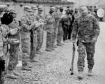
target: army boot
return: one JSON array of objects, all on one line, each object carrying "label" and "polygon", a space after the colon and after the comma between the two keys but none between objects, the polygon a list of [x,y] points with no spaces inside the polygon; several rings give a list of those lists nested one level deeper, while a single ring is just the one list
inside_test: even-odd
[{"label": "army boot", "polygon": [[30,69],[27,65],[27,63],[23,63],[22,66],[21,70],[22,68],[22,70],[31,71],[31,67]]},{"label": "army boot", "polygon": [[8,74],[5,76],[8,78],[14,79],[18,79],[19,78],[15,75],[14,75],[13,71],[8,71]]},{"label": "army boot", "polygon": [[92,76],[93,75],[92,70],[93,69],[88,69],[88,76]]},{"label": "army boot", "polygon": [[82,80],[83,78],[83,72],[79,72],[78,77],[77,76],[78,80]]}]

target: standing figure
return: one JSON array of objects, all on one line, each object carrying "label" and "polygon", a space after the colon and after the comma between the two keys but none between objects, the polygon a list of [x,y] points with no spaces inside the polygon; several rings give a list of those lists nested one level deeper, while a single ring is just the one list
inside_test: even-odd
[{"label": "standing figure", "polygon": [[41,15],[43,11],[43,9],[39,7],[38,10],[38,14],[36,16],[36,20],[41,24],[43,25],[39,25],[41,26],[37,29],[37,46],[36,51],[37,49],[36,53],[38,54],[41,54],[42,52],[40,50],[42,46],[43,42],[43,32],[44,20],[43,16]]},{"label": "standing figure", "polygon": [[62,22],[64,34],[63,35],[63,41],[68,40],[70,37],[69,32],[72,19],[71,15],[70,14],[70,10],[66,10],[66,13],[64,17],[63,18],[63,22],[62,20],[63,24]]},{"label": "standing figure", "polygon": [[54,7],[54,11],[53,16],[55,20],[55,22],[54,27],[55,25],[54,29],[53,38],[53,43],[52,44],[53,48],[56,48],[55,41],[56,43],[58,30],[59,23],[59,19],[60,19],[58,11],[58,7]]},{"label": "standing figure", "polygon": [[25,15],[21,18],[20,24],[21,28],[21,38],[22,52],[23,53],[22,58],[22,70],[31,71],[32,66],[30,62],[31,61],[30,58],[30,49],[31,51],[30,47],[31,49],[30,35],[30,30],[34,28],[35,24],[35,22],[33,22],[30,18],[30,13],[32,13],[32,11],[31,6],[26,6],[24,7],[24,11]]},{"label": "standing figure", "polygon": [[12,15],[13,19],[12,24],[11,22],[8,26],[10,30],[10,33],[8,35],[8,40],[10,45],[9,54],[10,54],[8,68],[8,77],[13,78],[17,78],[18,74],[19,75],[15,70],[16,66],[18,62],[18,53],[19,49],[20,39],[19,33],[21,33],[19,31],[20,29],[18,21],[16,19],[16,14],[17,14],[15,10],[16,9],[9,9],[10,14]]},{"label": "standing figure", "polygon": [[82,76],[84,69],[85,64],[85,60],[84,60],[86,55],[87,55],[88,71],[89,74],[87,75],[92,75],[92,70],[94,65],[94,61],[95,45],[100,32],[99,24],[97,20],[94,16],[88,14],[88,10],[86,6],[82,6],[80,9],[81,16],[79,16],[79,17],[75,19],[73,26],[72,36],[73,44],[75,41],[77,36],[78,53],[78,63],[77,61],[78,71],[79,73],[78,78],[81,79],[83,78],[83,74]]},{"label": "standing figure", "polygon": [[38,20],[37,20],[35,15],[37,7],[36,9],[36,6],[31,6],[31,8],[33,12],[32,11],[33,15],[29,15],[32,17],[30,19],[32,20],[34,24],[35,24],[33,29],[31,31],[31,40],[32,38],[31,47],[31,57],[30,55],[31,62],[37,62],[35,59],[37,51],[36,50],[38,45],[37,38],[38,40],[37,35],[38,37],[37,33],[38,35],[37,30],[40,28],[41,24]]},{"label": "standing figure", "polygon": [[[5,23],[6,21],[4,21],[8,19],[9,20],[7,17],[8,17],[7,13],[6,13],[6,18],[5,18],[3,13],[5,12],[5,10],[7,8],[6,5],[0,5],[0,84],[4,84],[5,81],[5,78],[4,77],[5,77],[5,72],[6,72],[6,62],[7,60],[6,60],[6,57],[7,57],[7,52],[8,52],[8,38],[7,38],[8,36],[7,36],[9,32],[9,27],[7,25],[12,22],[7,21],[8,24]],[[8,23],[9,22],[9,23]]]},{"label": "standing figure", "polygon": [[47,37],[45,38],[47,38],[46,43],[46,51],[52,51],[53,49],[53,39],[54,29],[55,25],[54,27],[55,19],[53,15],[54,11],[54,7],[51,7],[48,15],[46,15],[45,22],[45,29],[47,33]]},{"label": "standing figure", "polygon": [[62,46],[63,44],[61,42],[63,37],[63,33],[62,22],[63,16],[62,18],[63,13],[63,9],[64,8],[60,7],[59,20],[58,28],[57,39],[57,46]]}]

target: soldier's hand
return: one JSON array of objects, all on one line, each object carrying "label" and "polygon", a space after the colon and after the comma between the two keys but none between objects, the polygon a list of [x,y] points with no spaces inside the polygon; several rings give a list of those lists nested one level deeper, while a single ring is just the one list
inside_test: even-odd
[{"label": "soldier's hand", "polygon": [[92,43],[95,43],[97,40],[97,38],[93,38],[92,41]]}]

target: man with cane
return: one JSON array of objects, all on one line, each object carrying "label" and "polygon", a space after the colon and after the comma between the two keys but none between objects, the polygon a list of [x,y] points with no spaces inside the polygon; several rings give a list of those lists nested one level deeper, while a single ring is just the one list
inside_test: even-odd
[{"label": "man with cane", "polygon": [[92,70],[94,65],[94,61],[95,45],[100,32],[99,24],[95,17],[91,15],[88,14],[88,10],[86,6],[82,6],[81,5],[80,10],[81,15],[77,18],[75,20],[73,25],[72,36],[72,42],[74,43],[76,42],[76,38],[77,36],[77,41],[78,51],[77,49],[78,53],[78,60],[77,64],[79,75],[78,74],[78,79],[83,79],[83,74],[85,61],[84,59],[87,54],[88,71],[88,75],[91,76],[92,76]]}]

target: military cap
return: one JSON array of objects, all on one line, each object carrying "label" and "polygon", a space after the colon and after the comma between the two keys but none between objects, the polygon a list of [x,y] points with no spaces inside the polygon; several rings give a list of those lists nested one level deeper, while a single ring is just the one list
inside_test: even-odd
[{"label": "military cap", "polygon": [[35,6],[31,6],[32,10],[37,10],[37,7]]},{"label": "military cap", "polygon": [[24,6],[24,11],[28,11],[28,12],[32,11],[31,8],[31,6]]},{"label": "military cap", "polygon": [[38,11],[42,11],[44,10],[40,7],[39,6]]}]

